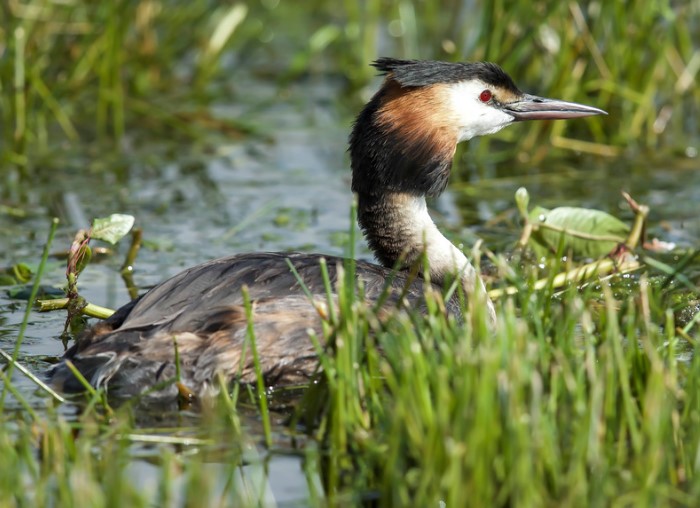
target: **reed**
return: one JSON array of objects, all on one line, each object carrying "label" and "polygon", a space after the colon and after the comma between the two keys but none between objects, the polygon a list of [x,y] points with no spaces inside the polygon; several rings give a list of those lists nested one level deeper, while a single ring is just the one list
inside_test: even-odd
[{"label": "reed", "polygon": [[[482,306],[466,307],[463,321],[444,315],[441,295],[428,295],[428,314],[406,313],[382,319],[363,303],[350,262],[339,282],[337,308],[330,299],[324,337],[314,337],[322,368],[315,383],[290,403],[262,390],[236,386],[193,416],[186,411],[154,415],[169,426],[155,426],[139,406],[108,407],[102,392],[59,407],[47,394],[33,398],[16,387],[23,370],[9,368],[2,376],[0,424],[0,505],[129,506],[221,505],[258,506],[270,503],[271,462],[280,454],[297,456],[311,506],[376,504],[390,506],[642,506],[695,506],[700,495],[700,342],[696,338],[699,312],[686,299],[674,308],[673,280],[696,297],[695,252],[679,260],[644,259],[649,272],[634,282],[604,282],[558,291],[550,283],[534,292],[532,282],[560,271],[555,261],[545,274],[513,267],[503,278],[521,291],[498,302],[498,332],[488,334]],[[514,150],[545,157],[538,144],[607,155],[652,150],[684,151],[695,135],[700,89],[695,84],[700,67],[697,2],[651,1],[636,9],[617,2],[438,2],[313,0],[304,10],[291,2],[237,2],[150,0],[106,2],[11,1],[0,2],[0,178],[4,194],[17,185],[12,172],[30,176],[66,142],[91,150],[122,150],[126,139],[195,138],[220,123],[196,112],[216,101],[234,102],[237,66],[252,66],[282,83],[316,74],[342,78],[353,102],[360,102],[375,73],[367,64],[382,53],[406,58],[485,59],[499,62],[529,91],[607,108],[611,116],[582,122],[535,124],[519,139],[515,130],[501,134]],[[486,139],[473,143],[471,154],[483,160],[492,156]],[[593,140],[590,144],[573,143],[573,137]],[[250,346],[255,353],[254,329],[250,328]]]},{"label": "reed", "polygon": [[[38,155],[64,140],[72,142],[97,138],[118,142],[128,132],[145,128],[153,132],[174,129],[189,137],[202,132],[183,120],[179,104],[205,104],[218,98],[211,83],[224,83],[236,74],[236,61],[244,61],[249,50],[272,58],[280,80],[320,70],[346,77],[353,90],[359,91],[373,79],[374,72],[367,64],[382,53],[409,58],[444,58],[454,60],[490,60],[499,62],[527,89],[569,100],[592,101],[612,114],[606,119],[533,125],[526,136],[504,133],[518,151],[533,153],[544,136],[560,148],[609,155],[632,149],[685,149],[692,140],[692,127],[697,121],[700,88],[694,85],[700,68],[698,53],[698,4],[654,0],[631,10],[618,3],[604,2],[585,5],[567,1],[526,3],[476,2],[473,6],[453,1],[412,3],[401,0],[334,3],[316,0],[311,10],[301,10],[284,2],[236,3],[227,7],[208,0],[196,0],[184,6],[168,0],[114,1],[98,5],[82,0],[65,3],[32,0],[28,2],[8,2],[1,7],[7,23],[0,33],[5,62],[0,67],[0,91],[2,164],[31,168]],[[571,138],[585,136],[595,141],[587,145],[572,142]],[[196,115],[205,129],[212,125],[210,120]],[[487,148],[478,151],[485,158]]]}]

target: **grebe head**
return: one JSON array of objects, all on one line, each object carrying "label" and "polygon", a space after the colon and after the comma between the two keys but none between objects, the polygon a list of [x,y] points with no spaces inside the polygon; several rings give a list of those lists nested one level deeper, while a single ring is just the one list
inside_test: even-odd
[{"label": "grebe head", "polygon": [[[521,92],[510,77],[497,65],[490,63],[454,63],[383,58],[372,64],[386,77],[381,87],[358,116],[350,137],[352,176],[352,189],[358,195],[358,221],[373,252],[384,266],[407,268],[426,256],[432,281],[441,283],[447,274],[459,276],[466,292],[485,291],[482,281],[463,253],[440,233],[428,214],[425,197],[441,194],[447,184],[457,143],[476,136],[494,133],[517,121],[541,119],[566,119],[606,113],[600,109],[575,103],[537,97]],[[491,318],[495,316],[492,305],[488,301]]]},{"label": "grebe head", "polygon": [[422,61],[381,58],[372,64],[387,77],[382,86],[358,117],[350,138],[350,149],[353,172],[353,190],[358,193],[397,192],[408,192],[415,195],[436,195],[445,189],[457,143],[482,135],[492,134],[517,121],[541,119],[567,119],[607,113],[600,109],[580,104],[534,96],[521,92],[507,73],[494,63],[452,63],[436,61]]}]

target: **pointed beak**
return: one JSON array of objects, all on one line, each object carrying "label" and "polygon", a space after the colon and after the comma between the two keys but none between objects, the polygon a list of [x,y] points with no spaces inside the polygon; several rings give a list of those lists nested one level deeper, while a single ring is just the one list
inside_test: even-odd
[{"label": "pointed beak", "polygon": [[597,108],[576,103],[539,97],[527,94],[525,94],[517,101],[502,105],[503,111],[513,116],[515,121],[552,119],[567,119],[598,115],[600,114],[607,115],[605,111]]}]

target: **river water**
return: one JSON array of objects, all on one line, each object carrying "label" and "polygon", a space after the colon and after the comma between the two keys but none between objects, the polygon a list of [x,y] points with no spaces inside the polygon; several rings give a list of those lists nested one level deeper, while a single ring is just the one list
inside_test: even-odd
[{"label": "river water", "polygon": [[[1,197],[9,209],[0,214],[0,266],[7,267],[19,262],[37,265],[53,216],[62,220],[51,250],[56,253],[66,250],[76,229],[87,226],[90,218],[115,213],[131,213],[144,232],[144,245],[137,258],[133,277],[142,290],[193,264],[232,253],[260,250],[296,250],[340,254],[346,252],[350,226],[350,175],[345,143],[352,119],[349,106],[337,104],[338,87],[313,78],[284,88],[252,79],[234,105],[224,102],[211,109],[215,117],[241,120],[256,127],[256,134],[232,138],[220,135],[186,146],[175,140],[144,141],[141,133],[126,138],[116,155],[94,145],[58,151],[62,162],[25,179],[11,181]],[[605,210],[627,221],[632,216],[619,193],[624,190],[651,207],[650,234],[683,247],[697,246],[700,235],[700,173],[694,147],[674,158],[630,157],[614,159],[556,152],[553,157],[537,163],[483,163],[469,159],[469,147],[455,164],[459,175],[445,195],[433,203],[436,222],[467,244],[481,235],[490,249],[505,250],[519,236],[513,196],[518,186],[527,186],[532,202],[544,206],[581,206]],[[302,502],[308,495],[308,482],[299,457],[286,454],[268,455],[241,470],[241,480],[263,482],[263,492],[280,503]],[[34,311],[30,317],[18,359],[39,375],[64,351],[59,337],[65,316],[60,312],[42,314]],[[80,291],[90,302],[114,308],[128,302],[128,294],[118,273],[127,245],[120,245],[113,256],[89,265],[80,278]],[[12,287],[0,288],[0,346],[6,351],[13,350],[27,301],[11,296]],[[15,371],[13,379],[18,390],[39,409],[46,403],[31,382]],[[64,283],[64,262],[53,256],[42,284],[59,287]],[[147,490],[152,464],[136,458],[131,468]],[[360,241],[355,249],[363,258],[371,257]],[[525,133],[527,124],[511,127]],[[23,189],[17,195],[9,190],[14,187]],[[258,433],[251,419],[251,435]]]}]

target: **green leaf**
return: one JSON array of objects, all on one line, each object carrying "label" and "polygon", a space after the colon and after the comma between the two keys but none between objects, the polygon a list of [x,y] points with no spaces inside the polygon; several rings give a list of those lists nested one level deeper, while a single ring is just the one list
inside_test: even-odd
[{"label": "green leaf", "polygon": [[12,271],[15,278],[19,283],[26,283],[30,281],[33,275],[31,268],[25,263],[17,263],[12,267]]},{"label": "green leaf", "polygon": [[104,241],[114,245],[126,235],[127,235],[133,226],[135,220],[133,216],[122,214],[113,214],[105,218],[97,218],[93,221],[91,238]]},{"label": "green leaf", "polygon": [[[47,300],[52,299],[65,298],[65,292],[61,289],[41,284],[37,294],[37,299]],[[8,297],[12,299],[28,300],[32,291],[32,285],[23,285],[11,288],[7,290]]]},{"label": "green leaf", "polygon": [[0,286],[9,286],[17,284],[17,283],[16,279],[12,276],[6,273],[0,273]]},{"label": "green leaf", "polygon": [[[606,255],[615,249],[619,243],[624,243],[631,228],[626,224],[610,214],[597,210],[572,207],[560,207],[550,210],[539,207],[535,207],[529,214],[530,221],[536,226],[531,237],[538,246],[545,249],[549,252],[555,252],[563,239],[565,252],[571,251],[575,257],[598,258]],[[551,229],[546,226],[551,226],[556,229]]]}]

